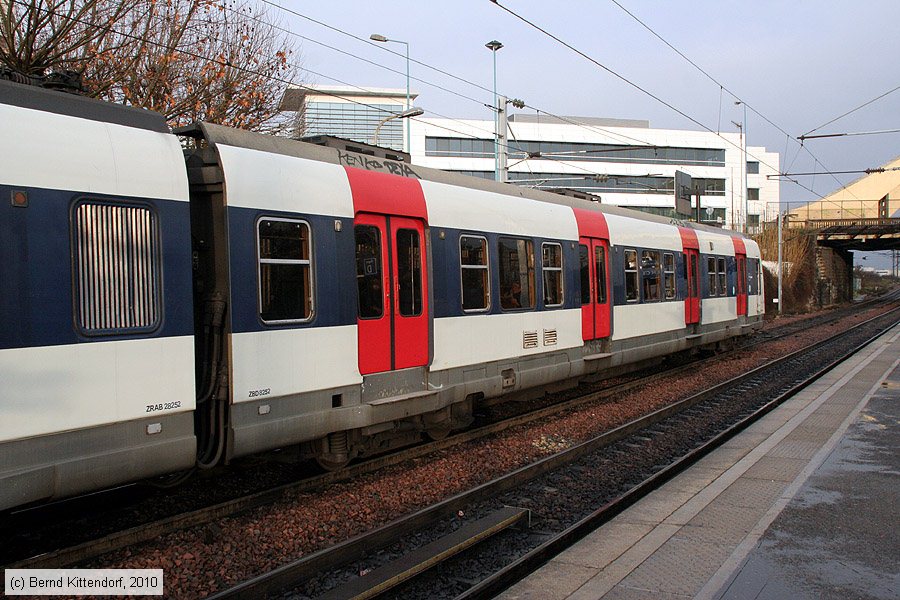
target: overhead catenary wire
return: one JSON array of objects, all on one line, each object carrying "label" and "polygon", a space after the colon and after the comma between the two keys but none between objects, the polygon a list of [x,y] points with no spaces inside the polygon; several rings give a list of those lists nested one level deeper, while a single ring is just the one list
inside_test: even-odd
[{"label": "overhead catenary wire", "polygon": [[[613,76],[682,116],[703,129],[720,137],[727,143],[745,152],[745,148],[741,148],[736,144],[685,112],[622,75],[597,60],[544,28],[507,7],[500,4],[499,0],[489,0],[494,4],[509,14],[562,45]],[[824,196],[813,189],[794,179],[788,178],[786,179],[823,200],[827,200]],[[778,168],[771,165],[767,162],[748,152],[747,155],[778,173]],[[787,133],[752,107],[747,105],[749,109],[781,131]],[[737,97],[729,91],[736,99]]]},{"label": "overhead catenary wire", "polygon": [[866,102],[826,122],[798,137],[800,139],[810,137],[809,134],[813,133],[869,105],[899,90],[900,90],[900,85],[897,86]]},{"label": "overhead catenary wire", "polygon": [[[813,152],[803,144],[803,135],[796,138],[748,103],[726,87],[719,81],[673,45],[637,16],[626,8],[617,0],[610,0],[618,7],[636,21],[658,39],[675,52],[714,83],[720,87],[720,114],[719,118],[721,121],[721,91],[725,90],[737,101],[741,103],[752,112],[761,118],[776,129],[787,136],[788,140],[795,139],[800,145],[801,149],[805,150],[816,163],[820,164],[827,169]],[[832,177],[841,187],[845,187],[842,182],[832,175]],[[799,151],[794,159],[799,156]],[[820,194],[820,198],[825,198]],[[879,97],[883,97],[886,93]]]}]

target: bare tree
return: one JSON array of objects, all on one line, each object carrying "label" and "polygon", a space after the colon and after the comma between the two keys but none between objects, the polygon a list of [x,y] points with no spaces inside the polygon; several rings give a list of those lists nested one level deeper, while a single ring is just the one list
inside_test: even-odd
[{"label": "bare tree", "polygon": [[290,36],[251,0],[230,0],[222,3],[205,0],[2,0],[11,4],[0,22],[0,36],[11,48],[5,55],[0,47],[0,62],[20,73],[40,74],[52,69],[71,69],[80,71],[89,94],[112,101],[152,109],[165,115],[173,127],[203,120],[249,129],[278,129],[278,105],[288,82],[294,81],[299,73]]}]

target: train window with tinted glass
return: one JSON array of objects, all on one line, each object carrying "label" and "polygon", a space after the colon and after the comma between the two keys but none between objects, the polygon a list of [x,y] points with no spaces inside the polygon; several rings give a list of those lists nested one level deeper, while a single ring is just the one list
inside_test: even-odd
[{"label": "train window with tinted glass", "polygon": [[162,317],[160,242],[157,216],[150,207],[87,201],[76,204],[72,214],[73,272],[75,287],[74,299],[77,324],[84,335],[104,335],[150,331],[158,327]]},{"label": "train window with tinted glass", "polygon": [[311,270],[309,228],[305,222],[276,218],[263,218],[258,223],[259,308],[260,318],[267,323],[277,323],[308,320],[312,313]]},{"label": "train window with tinted glass", "polygon": [[533,244],[530,240],[507,238],[499,238],[498,245],[499,274],[501,289],[501,308],[507,310],[534,308],[535,293]]},{"label": "train window with tinted glass", "polygon": [[657,301],[661,299],[660,275],[660,251],[643,250],[641,254],[641,273],[643,284],[643,297],[644,301]]},{"label": "train window with tinted glass", "polygon": [[422,296],[422,274],[421,249],[419,233],[413,229],[398,229],[396,239],[397,269],[398,304],[400,315],[408,317],[421,315],[423,307]]},{"label": "train window with tinted glass", "polygon": [[354,228],[355,234],[356,258],[356,274],[358,293],[358,314],[360,319],[374,319],[382,317],[384,312],[383,303],[383,285],[381,240],[380,231],[377,227],[369,225],[358,225]]},{"label": "train window with tinted glass", "polygon": [[726,268],[726,262],[725,258],[718,258],[718,293],[721,297],[727,295]]},{"label": "train window with tinted glass", "polygon": [[716,263],[716,257],[708,257],[707,260],[708,280],[709,294],[711,296],[717,296],[717,286]]},{"label": "train window with tinted glass", "polygon": [[581,290],[581,305],[587,305],[591,304],[590,274],[589,249],[587,245],[579,244],[579,251],[580,278]]},{"label": "train window with tinted glass", "polygon": [[665,293],[665,297],[667,300],[676,298],[675,262],[673,253],[663,253],[663,260],[664,283]]},{"label": "train window with tinted glass", "polygon": [[606,303],[607,283],[605,249],[603,246],[595,246],[595,265],[597,297],[597,303],[602,304]]},{"label": "train window with tinted glass", "polygon": [[564,301],[564,295],[562,271],[563,267],[562,250],[562,246],[557,243],[544,243],[542,246],[542,268],[544,292],[544,302],[545,306],[561,306]]},{"label": "train window with tinted glass", "polygon": [[487,243],[486,238],[469,236],[460,236],[460,259],[462,294],[462,307],[464,311],[483,311],[488,309],[490,305],[489,269]]},{"label": "train window with tinted glass", "polygon": [[639,300],[638,293],[638,278],[637,255],[637,250],[628,249],[624,251],[625,258],[624,267],[626,302],[636,302]]}]

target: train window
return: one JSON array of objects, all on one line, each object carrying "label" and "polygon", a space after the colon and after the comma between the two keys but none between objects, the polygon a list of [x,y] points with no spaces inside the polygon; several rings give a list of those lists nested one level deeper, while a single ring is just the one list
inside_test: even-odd
[{"label": "train window", "polygon": [[638,281],[637,254],[636,250],[625,249],[625,262],[624,266],[625,272],[625,289],[627,302],[636,302],[639,300],[638,295]]},{"label": "train window", "polygon": [[161,318],[161,274],[159,233],[157,216],[149,207],[86,201],[77,204],[72,214],[72,240],[74,247],[75,310],[77,314],[76,321],[84,335],[103,335],[153,330],[159,325]]},{"label": "train window", "polygon": [[397,265],[398,287],[399,294],[398,303],[400,315],[405,317],[421,315],[423,306],[422,297],[422,277],[420,240],[418,231],[411,229],[398,229],[396,243],[397,253]]},{"label": "train window", "polygon": [[708,270],[708,278],[709,296],[716,296],[717,294],[716,257],[707,257]]},{"label": "train window", "polygon": [[700,280],[698,258],[696,254],[691,254],[690,258],[691,262],[691,270],[696,282],[696,285],[691,284],[689,287],[691,288],[691,297],[699,297],[699,284]]},{"label": "train window", "polygon": [[589,249],[587,245],[579,244],[579,251],[580,276],[581,290],[581,305],[587,305],[591,304],[590,274],[589,253]]},{"label": "train window", "polygon": [[354,229],[355,234],[358,299],[358,314],[360,319],[374,319],[381,318],[383,314],[383,295],[382,256],[380,232],[377,227],[369,225],[357,225]]},{"label": "train window", "polygon": [[544,243],[542,246],[542,268],[544,292],[544,302],[545,306],[561,306],[564,302],[564,295],[562,271],[563,267],[562,260],[562,246],[557,243]]},{"label": "train window", "polygon": [[489,309],[490,303],[489,270],[487,242],[485,238],[469,236],[460,236],[460,259],[462,294],[462,307],[464,311],[483,311]]},{"label": "train window", "polygon": [[501,309],[512,310],[523,308],[533,308],[535,295],[533,243],[529,240],[506,238],[499,238],[498,243],[499,273],[501,285]]},{"label": "train window", "polygon": [[265,218],[258,221],[259,301],[260,318],[267,323],[278,323],[308,320],[312,313],[310,242],[309,226],[305,222],[276,218]]},{"label": "train window", "polygon": [[643,285],[643,297],[644,301],[657,301],[661,299],[660,275],[660,251],[643,250],[641,256],[641,270]]},{"label": "train window", "polygon": [[596,277],[597,303],[604,304],[606,301],[607,286],[605,248],[602,246],[595,246],[595,269]]},{"label": "train window", "polygon": [[725,258],[718,258],[718,292],[721,297],[727,295],[726,270],[726,262]]},{"label": "train window", "polygon": [[675,267],[674,254],[670,253],[663,253],[663,260],[664,283],[665,291],[665,299],[669,300],[676,298]]}]

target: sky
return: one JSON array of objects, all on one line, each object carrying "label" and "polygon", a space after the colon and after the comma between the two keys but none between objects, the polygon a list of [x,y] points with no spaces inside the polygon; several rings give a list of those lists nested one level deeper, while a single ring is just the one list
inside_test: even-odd
[{"label": "sky", "polygon": [[[733,104],[738,98],[748,105],[746,124],[749,146],[762,146],[781,155],[780,171],[790,173],[849,171],[878,167],[900,155],[900,133],[807,140],[802,148],[796,138],[900,85],[900,0],[670,0],[500,0],[500,4],[567,42],[609,70],[584,58],[487,0],[361,2],[303,2],[299,0],[270,0],[265,8],[293,33],[306,83],[402,88],[406,86],[403,44],[367,42],[372,32],[408,42],[416,104],[434,117],[493,119],[486,105],[492,102],[492,56],[484,43],[497,39],[505,45],[497,54],[497,91],[552,114],[650,120],[651,127],[695,130],[738,131],[732,121],[744,122],[743,106]],[[900,89],[820,129],[815,133],[850,133],[900,129]],[[796,176],[805,188],[785,181],[781,186],[782,205],[792,205],[816,199],[861,176],[860,174]],[[626,12],[622,6],[712,77],[703,74]],[[443,70],[475,86],[439,73],[415,61]],[[371,61],[364,63],[322,43]],[[326,26],[363,38],[354,39]],[[631,81],[656,99],[625,82]]]}]

